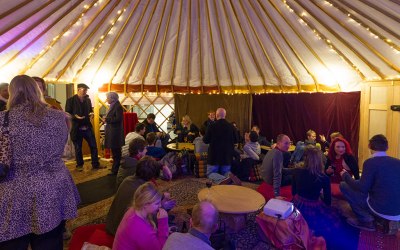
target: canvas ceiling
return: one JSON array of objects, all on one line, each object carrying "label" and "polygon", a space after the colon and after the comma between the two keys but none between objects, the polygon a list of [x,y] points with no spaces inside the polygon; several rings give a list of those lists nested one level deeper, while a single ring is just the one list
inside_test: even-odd
[{"label": "canvas ceiling", "polygon": [[17,73],[40,76],[51,82],[75,83],[84,82],[104,91],[115,90],[122,92],[140,91],[161,92],[223,93],[323,91],[351,91],[360,89],[360,82],[367,80],[400,78],[400,4],[398,0],[224,0],[64,0],[0,0],[0,80],[9,82]]}]

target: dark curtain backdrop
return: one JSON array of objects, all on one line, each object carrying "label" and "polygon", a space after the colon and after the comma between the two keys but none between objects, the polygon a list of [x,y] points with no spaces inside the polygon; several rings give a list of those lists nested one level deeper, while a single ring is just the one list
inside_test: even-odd
[{"label": "dark curtain backdrop", "polygon": [[200,128],[204,121],[207,120],[207,114],[209,110],[215,110],[220,107],[225,108],[227,112],[227,116],[226,119],[231,122],[235,121],[237,124],[240,131],[248,130],[251,119],[251,95],[244,94],[240,95],[228,95],[220,94],[216,95],[200,94],[190,94],[184,95],[174,94],[176,121],[181,122],[182,117],[187,114],[192,120],[192,122]]},{"label": "dark curtain backdrop", "polygon": [[[317,135],[322,134],[330,141],[329,134],[336,131],[340,131],[350,143],[354,154],[357,155],[358,150],[360,115],[360,92],[352,92],[348,93],[314,93],[310,94],[306,93],[294,94],[275,94],[253,95],[252,124],[256,124],[260,126],[261,130],[261,134],[266,136],[268,140],[274,139],[275,142],[277,135],[282,133],[286,134],[295,142],[305,139],[307,130],[311,129],[316,131]],[[316,139],[319,140],[319,135]]]}]

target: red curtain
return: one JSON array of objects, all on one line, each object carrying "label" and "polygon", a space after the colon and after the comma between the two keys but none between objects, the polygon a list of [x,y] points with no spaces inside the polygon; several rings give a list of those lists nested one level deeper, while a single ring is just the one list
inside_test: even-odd
[{"label": "red curtain", "polygon": [[124,136],[130,132],[135,131],[136,124],[138,123],[138,117],[136,113],[124,112],[124,117],[123,115],[124,123]]},{"label": "red curtain", "polygon": [[[360,100],[361,92],[351,92],[349,93],[321,93],[279,94],[253,95],[252,118],[252,124],[256,124],[260,126],[261,134],[267,137],[268,140],[274,139],[275,142],[277,135],[282,133],[286,134],[295,142],[306,139],[306,131],[310,129],[316,131],[317,135],[322,134],[330,141],[329,134],[336,131],[340,131],[350,143],[354,154],[357,156],[359,137],[360,113]],[[319,135],[316,139],[319,140]]]}]

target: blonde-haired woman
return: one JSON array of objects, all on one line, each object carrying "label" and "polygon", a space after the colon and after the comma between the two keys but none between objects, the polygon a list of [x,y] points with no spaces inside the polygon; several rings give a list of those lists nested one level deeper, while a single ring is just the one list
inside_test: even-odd
[{"label": "blonde-haired woman", "polygon": [[77,214],[77,206],[79,202],[79,195],[69,172],[61,158],[68,135],[68,130],[64,112],[50,108],[45,102],[37,84],[30,76],[21,75],[13,78],[9,86],[10,97],[8,101],[6,112],[0,112],[0,124],[3,124],[7,111],[9,118],[9,129],[12,152],[12,162],[10,166],[10,171],[5,179],[0,182],[0,249],[28,249],[28,244],[33,249],[63,249],[63,232],[65,220],[74,218]]},{"label": "blonde-haired woman", "polygon": [[[162,193],[157,190],[153,183],[147,182],[139,187],[134,194],[133,206],[126,212],[117,230],[113,246],[114,250],[126,250],[131,249],[142,250],[159,250],[163,248],[168,236],[168,214],[161,206]],[[156,214],[158,228],[153,219]]]},{"label": "blonde-haired woman", "polygon": [[182,117],[182,121],[181,124],[178,124],[174,132],[174,133],[178,135],[178,142],[193,142],[194,139],[199,136],[199,131],[198,127],[194,124],[192,122],[189,116],[187,115],[186,115]]}]

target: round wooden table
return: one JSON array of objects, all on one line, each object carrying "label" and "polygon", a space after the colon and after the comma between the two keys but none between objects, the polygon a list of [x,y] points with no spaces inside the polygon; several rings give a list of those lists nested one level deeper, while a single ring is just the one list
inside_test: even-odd
[{"label": "round wooden table", "polygon": [[192,143],[178,143],[178,147],[176,147],[176,143],[169,143],[171,144],[167,144],[167,148],[174,151],[181,151],[183,150],[194,151],[194,144]]},{"label": "round wooden table", "polygon": [[198,199],[201,201],[206,199],[211,201],[216,207],[220,213],[220,217],[224,220],[228,228],[235,232],[236,232],[245,227],[246,217],[248,213],[254,212],[260,209],[265,203],[265,199],[261,194],[254,190],[246,187],[233,185],[217,185],[211,187],[209,191],[207,187],[203,189],[198,193]]}]

